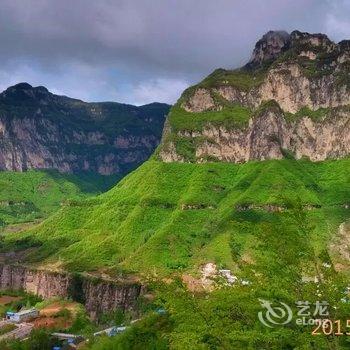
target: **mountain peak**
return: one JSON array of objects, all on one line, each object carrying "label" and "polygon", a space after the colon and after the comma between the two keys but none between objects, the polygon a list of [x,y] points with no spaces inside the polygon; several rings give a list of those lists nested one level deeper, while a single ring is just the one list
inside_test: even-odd
[{"label": "mountain peak", "polygon": [[270,31],[263,35],[261,39],[256,44],[249,62],[245,67],[252,69],[261,67],[277,59],[280,55],[289,50],[300,51],[310,50],[327,53],[337,49],[339,51],[348,50],[350,45],[346,40],[337,45],[329,39],[327,35],[320,33],[311,33],[295,30],[289,34],[286,31],[280,30],[278,31]]},{"label": "mountain peak", "polygon": [[26,82],[22,82],[9,87],[6,90],[0,94],[2,98],[9,98],[12,100],[18,100],[19,102],[30,99],[32,100],[37,99],[42,99],[46,97],[51,94],[50,93],[49,91],[46,87],[42,86],[34,87],[30,84]]},{"label": "mountain peak", "polygon": [[9,87],[8,89],[25,90],[29,90],[33,88],[33,86],[26,82],[22,82],[20,83],[19,83]]},{"label": "mountain peak", "polygon": [[289,49],[290,43],[290,35],[285,31],[277,30],[279,31],[270,31],[263,35],[263,37],[257,42],[253,51],[252,56],[247,66],[249,68],[253,68],[261,65],[265,62],[276,59],[281,53]]},{"label": "mountain peak", "polygon": [[307,157],[313,161],[346,157],[350,154],[349,129],[350,85],[350,42],[346,41],[336,44],[323,34],[294,31],[290,34],[283,31],[269,31],[256,44],[250,62],[243,68],[231,70],[217,69],[202,81],[184,91],[177,103],[170,111],[159,153],[162,160],[167,161],[199,162],[214,161],[246,162],[252,160],[279,159],[286,155],[286,150],[297,158]]},{"label": "mountain peak", "polygon": [[46,87],[42,86],[38,86],[34,88],[36,91],[43,93],[49,93],[49,91]]},{"label": "mountain peak", "polygon": [[328,37],[328,36],[322,33],[313,33],[303,32],[296,30],[294,30],[290,35],[290,39],[293,43],[294,44],[301,41],[301,42],[312,45],[312,46],[329,45],[333,44],[331,40]]}]

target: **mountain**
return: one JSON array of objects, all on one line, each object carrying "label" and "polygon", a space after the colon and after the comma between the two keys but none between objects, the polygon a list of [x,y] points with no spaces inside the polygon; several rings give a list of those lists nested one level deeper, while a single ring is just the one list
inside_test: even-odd
[{"label": "mountain", "polygon": [[187,89],[170,112],[166,125],[166,131],[159,153],[160,159],[167,162],[175,161],[190,162],[223,161],[240,163],[252,160],[281,159],[287,153],[298,159],[305,157],[313,161],[342,158],[350,153],[350,126],[349,122],[350,86],[350,41],[345,41],[335,44],[323,34],[312,34],[295,31],[290,34],[283,32],[270,32],[257,42],[250,61],[245,67],[233,70],[218,69],[198,84]]},{"label": "mountain", "polygon": [[103,175],[124,174],[133,169],[149,157],[159,142],[165,117],[170,106],[159,103],[154,103],[138,107],[130,105],[111,102],[89,103],[63,96],[59,96],[51,93],[43,86],[33,87],[26,83],[21,83],[9,88],[0,94],[0,170],[24,171],[28,169],[55,169],[64,173],[78,173],[82,171],[98,173]]},{"label": "mountain", "polygon": [[[5,261],[53,271],[88,272],[92,275],[134,279],[146,285],[141,320],[117,337],[96,342],[92,349],[112,348],[125,349],[252,349],[259,350],[348,349],[347,337],[314,335],[315,324],[300,325],[296,322],[300,305],[316,305],[323,301],[329,305],[327,319],[346,323],[350,312],[349,275],[350,169],[349,146],[350,103],[349,76],[350,59],[348,40],[335,45],[323,34],[294,33],[282,32],[269,32],[257,43],[250,61],[239,70],[216,70],[201,82],[185,91],[169,113],[161,143],[151,158],[124,178],[113,188],[104,194],[85,200],[70,200],[56,213],[40,224],[28,230],[5,236],[1,248]],[[286,304],[294,318],[282,320]],[[272,320],[270,325],[264,325],[260,319],[266,315]],[[278,308],[264,309],[267,301]]]},{"label": "mountain", "polygon": [[154,271],[167,275],[180,270],[195,272],[205,263],[214,262],[219,266],[236,270],[236,264],[254,253],[254,229],[259,223],[277,218],[283,222],[288,213],[289,201],[300,199],[302,207],[307,208],[308,218],[316,227],[313,239],[320,249],[326,249],[328,240],[336,233],[340,224],[349,219],[350,159],[312,163],[307,160],[286,159],[247,163],[242,165],[227,163],[190,164],[184,163],[166,163],[151,159],[122,180],[112,189],[103,195],[83,201],[70,201],[59,211],[34,229],[18,236],[10,236],[11,248],[23,247],[22,241],[26,242],[28,248],[35,248],[27,258],[27,262],[65,270],[78,271],[108,271],[113,275],[116,270],[128,272],[134,271],[146,276]]},{"label": "mountain", "polygon": [[[324,237],[330,235],[323,223],[328,222],[330,232],[335,233],[338,227],[348,216],[350,174],[349,153],[349,115],[347,111],[350,92],[347,87],[348,80],[337,81],[350,62],[347,46],[343,43],[335,45],[323,35],[294,32],[290,35],[279,32],[266,34],[256,45],[250,63],[242,69],[233,71],[216,71],[201,83],[185,91],[170,112],[161,143],[153,157],[107,193],[86,202],[72,202],[37,228],[27,233],[38,249],[29,260],[51,263],[59,260],[61,269],[96,270],[107,267],[142,272],[154,269],[168,273],[179,268],[195,270],[210,260],[232,269],[235,265],[231,247],[238,244],[242,254],[250,245],[240,222],[245,220],[250,232],[258,221],[288,210],[289,202],[299,198],[303,207],[310,209],[310,216],[319,217],[320,222],[315,223],[325,249]],[[315,69],[312,78],[306,67]],[[324,160],[314,165],[311,160]],[[283,91],[288,100],[280,98]]]}]

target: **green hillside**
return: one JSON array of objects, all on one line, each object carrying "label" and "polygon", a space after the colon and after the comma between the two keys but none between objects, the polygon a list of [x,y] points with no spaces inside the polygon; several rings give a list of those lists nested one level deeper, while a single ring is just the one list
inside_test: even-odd
[{"label": "green hillside", "polygon": [[8,244],[14,249],[19,246],[34,246],[38,249],[28,258],[32,263],[44,261],[49,265],[59,260],[62,268],[78,271],[96,270],[108,268],[110,273],[117,271],[148,273],[155,271],[166,274],[181,270],[195,272],[203,263],[214,262],[220,267],[238,270],[244,258],[253,260],[256,241],[256,227],[261,224],[286,221],[287,227],[292,206],[299,202],[310,221],[316,226],[310,239],[319,253],[325,248],[329,240],[336,232],[340,223],[350,217],[345,205],[349,203],[350,193],[350,159],[314,163],[304,160],[283,159],[260,162],[250,162],[242,165],[214,163],[199,164],[167,163],[150,160],[125,178],[116,186],[105,194],[82,201],[70,201],[59,211],[35,229],[8,238]]},{"label": "green hillside", "polygon": [[[106,193],[86,198],[86,192],[97,193],[88,180],[83,187],[77,179],[54,180],[50,193],[38,181],[34,191],[30,176],[18,195],[26,198],[45,215],[61,200],[62,192],[71,194],[60,209],[41,223],[24,231],[5,235],[0,242],[0,254],[6,264],[16,262],[49,270],[90,273],[94,276],[112,277],[119,282],[133,280],[143,284],[142,294],[138,300],[137,321],[116,337],[101,337],[86,343],[85,348],[96,350],[164,350],[340,350],[349,349],[350,307],[350,163],[348,148],[348,42],[337,45],[321,34],[309,34],[296,31],[290,34],[270,31],[257,44],[250,62],[240,70],[217,70],[197,85],[186,90],[169,112],[161,143],[152,157]],[[106,130],[140,124],[128,117],[128,107],[106,103],[95,105],[60,97],[60,106],[73,108],[81,117],[89,107],[93,124],[101,121]],[[308,314],[307,320],[328,319],[332,326],[323,326],[316,337],[312,333],[316,328],[311,324],[298,325],[298,306],[313,305],[325,301],[330,315]],[[141,114],[155,112],[162,119],[162,107],[150,105]],[[289,306],[291,315],[284,324],[282,318],[285,305]],[[122,124],[113,119],[113,110],[123,114]],[[33,208],[27,215],[34,219],[35,212]],[[264,90],[258,91],[262,82],[267,83]],[[107,116],[103,121],[98,118],[100,112]],[[261,321],[263,313],[270,324]],[[101,150],[96,149],[96,156],[101,156]],[[111,310],[111,315],[124,310]],[[86,154],[86,148],[82,146],[80,152]],[[247,150],[243,157],[236,155]],[[160,132],[159,124],[153,131]],[[214,273],[208,276],[209,267]]]},{"label": "green hillside", "polygon": [[101,193],[111,187],[117,180],[117,176],[103,176],[89,173],[77,175],[62,174],[54,170],[47,171],[32,170],[24,172],[16,172],[4,171],[0,172],[0,220],[1,226],[26,222],[44,218],[58,209],[63,201],[70,199],[80,199]]},{"label": "green hillside", "polygon": [[[304,160],[285,159],[242,164],[222,163],[190,164],[148,161],[106,193],[89,199],[68,201],[61,209],[38,226],[26,232],[8,235],[2,245],[4,251],[32,248],[26,262],[75,271],[104,271],[111,275],[133,273],[143,276],[156,299],[144,304],[140,301],[142,319],[118,337],[96,339],[86,347],[93,350],[110,349],[206,349],[313,350],[347,349],[347,337],[313,336],[314,326],[300,326],[293,322],[270,329],[258,321],[257,314],[262,310],[259,299],[288,303],[296,316],[295,301],[305,300],[313,304],[320,300],[328,300],[331,320],[341,319],[343,329],[350,311],[350,303],[343,302],[349,277],[339,272],[339,264],[349,272],[349,262],[329,246],[337,235],[339,225],[349,219],[350,177],[350,159],[314,163]],[[202,291],[194,294],[180,281],[186,276],[200,277],[200,267],[207,262],[215,262],[218,268],[229,268],[239,280],[233,286],[217,281],[219,287],[210,293]],[[322,277],[322,283],[304,283],[303,278]],[[161,282],[163,276],[172,278],[170,284]],[[154,313],[159,307],[166,310],[165,314]],[[340,246],[345,244],[340,236]]]}]

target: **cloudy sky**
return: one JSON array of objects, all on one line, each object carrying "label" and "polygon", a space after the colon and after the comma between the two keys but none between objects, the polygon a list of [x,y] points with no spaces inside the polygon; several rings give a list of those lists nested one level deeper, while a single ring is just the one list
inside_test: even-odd
[{"label": "cloudy sky", "polygon": [[154,101],[173,103],[185,87],[199,80],[218,67],[233,68],[242,65],[248,60],[255,43],[266,31],[280,29],[291,31],[295,29],[312,32],[325,32],[334,42],[350,37],[350,0],[158,0],[0,0],[0,90],[24,80],[35,86],[43,85],[53,92],[90,101],[116,101],[135,104],[142,104]]}]

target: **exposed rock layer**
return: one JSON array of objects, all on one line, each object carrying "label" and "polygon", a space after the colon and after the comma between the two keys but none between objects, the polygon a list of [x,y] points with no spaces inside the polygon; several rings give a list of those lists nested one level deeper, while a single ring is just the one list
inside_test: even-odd
[{"label": "exposed rock layer", "polygon": [[[269,32],[257,43],[250,61],[243,69],[233,71],[217,70],[202,82],[184,92],[176,105],[177,113],[174,117],[171,112],[159,154],[162,161],[196,161],[217,160],[233,162],[245,162],[251,160],[280,159],[288,152],[293,154],[296,158],[307,157],[314,161],[344,157],[350,154],[350,44],[345,40],[336,45],[323,34],[311,34],[296,31],[290,34],[283,32]],[[227,127],[230,121],[240,120],[239,111],[235,113],[235,104],[250,111],[250,117],[244,125]],[[176,118],[180,118],[182,108],[186,117],[200,120],[201,124],[190,123],[186,126],[184,119],[177,123]]]},{"label": "exposed rock layer", "polygon": [[109,281],[97,280],[80,276],[60,273],[55,273],[39,270],[28,269],[22,266],[0,265],[0,289],[23,290],[40,296],[46,299],[53,297],[69,298],[84,304],[87,310],[94,319],[104,312],[109,312],[118,308],[126,310],[133,309],[136,301],[141,291],[141,285],[130,283],[117,283]]},{"label": "exposed rock layer", "polygon": [[[209,155],[217,160],[240,163],[252,160],[282,159],[288,150],[298,159],[306,157],[313,161],[320,161],[330,158],[341,158],[350,154],[350,125],[348,112],[338,112],[336,117],[329,117],[320,121],[315,121],[306,116],[294,122],[288,122],[278,110],[267,110],[258,117],[251,120],[247,128],[228,130],[223,127],[208,126],[201,132],[186,133],[182,136],[193,138],[200,138],[201,142],[197,142],[195,153],[197,160],[203,162]],[[168,150],[162,154],[164,161],[182,161],[177,153],[174,144],[172,150]]]}]

